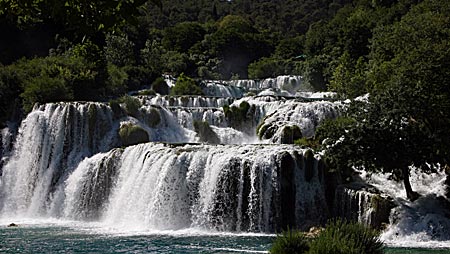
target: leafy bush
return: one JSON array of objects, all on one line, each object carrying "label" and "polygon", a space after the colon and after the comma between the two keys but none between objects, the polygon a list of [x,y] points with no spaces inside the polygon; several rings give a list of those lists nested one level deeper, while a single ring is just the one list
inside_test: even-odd
[{"label": "leafy bush", "polygon": [[308,253],[313,254],[380,254],[384,253],[383,248],[383,244],[379,238],[379,233],[376,231],[358,223],[347,222],[340,220],[335,220],[328,223],[326,227],[310,245],[310,249]]},{"label": "leafy bush", "polygon": [[151,81],[155,79],[159,73],[158,74],[154,71],[153,70],[143,66],[125,66],[124,69],[128,75],[128,79],[125,81],[126,87],[129,91],[137,90],[145,86],[148,86],[151,82]]},{"label": "leafy bush", "polygon": [[120,34],[116,35],[108,33],[105,40],[106,46],[104,47],[105,55],[107,62],[121,67],[129,65],[133,65],[135,62],[133,49],[134,51],[134,46],[135,46],[133,42],[129,40],[128,36],[125,34]]},{"label": "leafy bush", "polygon": [[169,94],[169,87],[163,77],[159,77],[152,83],[151,87],[153,91],[162,95],[166,95]]},{"label": "leafy bush", "polygon": [[119,98],[119,102],[124,104],[125,109],[128,115],[130,115],[134,117],[138,117],[139,115],[139,110],[142,105],[139,99],[133,97],[128,95],[122,96],[124,97]]},{"label": "leafy bush", "polygon": [[187,76],[186,76],[182,73],[177,79],[175,86],[171,89],[170,94],[173,95],[203,95],[203,91],[201,89],[193,79]]},{"label": "leafy bush", "polygon": [[102,91],[95,87],[97,73],[92,71],[92,64],[82,57],[70,56],[63,55],[43,58],[37,58],[30,60],[24,60],[20,61],[15,64],[10,66],[16,73],[17,81],[23,88],[22,98],[25,111],[31,110],[35,102],[44,103],[65,100],[77,100],[98,99]]},{"label": "leafy bush", "polygon": [[270,250],[270,254],[301,254],[306,253],[309,249],[309,245],[308,241],[303,233],[299,231],[293,230],[289,230],[282,232],[282,234],[277,236]]},{"label": "leafy bush", "polygon": [[127,89],[126,81],[127,81],[129,77],[127,73],[123,67],[119,67],[113,64],[108,64],[107,71],[108,69],[108,76],[109,76],[107,84],[107,93],[111,95],[117,95],[125,93]]},{"label": "leafy bush", "polygon": [[73,99],[73,95],[70,88],[67,85],[63,79],[57,77],[53,78],[46,76],[35,78],[28,81],[27,82],[25,91],[20,95],[23,99],[23,104],[26,111],[31,111],[31,110],[35,102],[41,102],[39,103],[53,102],[71,100]]},{"label": "leafy bush", "polygon": [[21,90],[17,76],[15,72],[8,67],[4,67],[0,65],[0,128],[3,123],[11,118],[16,106],[15,102],[21,92]]},{"label": "leafy bush", "polygon": [[286,74],[285,71],[284,64],[282,60],[273,58],[262,58],[257,61],[252,63],[248,66],[248,74],[249,78],[254,79],[262,79],[271,77],[275,77],[279,75]]}]

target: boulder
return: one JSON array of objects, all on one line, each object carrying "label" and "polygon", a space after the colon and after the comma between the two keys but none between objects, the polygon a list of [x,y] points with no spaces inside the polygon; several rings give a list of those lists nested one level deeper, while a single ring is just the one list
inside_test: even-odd
[{"label": "boulder", "polygon": [[131,123],[127,123],[121,125],[119,132],[120,139],[123,146],[127,146],[134,145],[136,144],[149,142],[149,136],[147,132],[141,127],[137,125]]}]

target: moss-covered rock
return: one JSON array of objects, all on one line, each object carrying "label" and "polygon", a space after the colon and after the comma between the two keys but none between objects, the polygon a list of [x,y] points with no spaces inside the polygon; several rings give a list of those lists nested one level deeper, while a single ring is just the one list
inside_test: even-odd
[{"label": "moss-covered rock", "polygon": [[302,134],[300,128],[296,125],[292,125],[294,126],[285,126],[283,127],[280,139],[280,143],[285,144],[294,144],[295,140],[302,138]]},{"label": "moss-covered rock", "polygon": [[227,105],[223,107],[224,114],[226,118],[229,125],[230,126],[236,129],[246,132],[247,134],[254,135],[254,132],[250,133],[256,125],[255,121],[254,116],[256,109],[255,105],[251,105],[247,102],[243,100],[238,107],[234,106],[229,106]]},{"label": "moss-covered rock", "polygon": [[382,228],[385,224],[389,223],[389,218],[391,210],[395,205],[392,200],[392,199],[382,194],[373,186],[360,182],[354,182],[349,184],[339,185],[335,190],[336,194],[335,195],[333,216],[343,218],[350,221],[364,220],[359,222],[369,225],[375,228]]},{"label": "moss-covered rock", "polygon": [[201,142],[204,142],[212,144],[219,144],[220,142],[220,140],[216,133],[212,130],[208,123],[203,121],[195,121],[194,124],[194,128],[197,133],[198,133]]},{"label": "moss-covered rock", "polygon": [[140,101],[136,98],[131,96],[126,95],[119,100],[124,104],[125,110],[127,114],[136,118],[138,118],[140,114],[140,112],[139,110],[142,105]]},{"label": "moss-covered rock", "polygon": [[144,121],[147,125],[148,126],[152,128],[156,127],[161,121],[161,117],[158,109],[153,107],[150,108],[150,109],[146,111],[143,117],[144,119]]},{"label": "moss-covered rock", "polygon": [[114,100],[109,101],[109,105],[113,113],[113,115],[115,119],[119,119],[127,114],[125,113],[124,109],[121,106],[119,100],[116,99]]},{"label": "moss-covered rock", "polygon": [[128,123],[121,125],[119,132],[120,139],[123,146],[127,146],[134,145],[136,144],[149,142],[149,138],[148,134],[144,129],[137,125],[129,123]]}]

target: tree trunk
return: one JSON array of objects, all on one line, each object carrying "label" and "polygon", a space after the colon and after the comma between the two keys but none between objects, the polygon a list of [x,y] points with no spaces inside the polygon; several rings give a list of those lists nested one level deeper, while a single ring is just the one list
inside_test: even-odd
[{"label": "tree trunk", "polygon": [[410,201],[414,201],[420,197],[420,196],[417,192],[413,191],[410,183],[409,176],[409,172],[408,167],[403,167],[402,169],[402,173],[403,177],[404,185],[407,196],[407,197]]}]

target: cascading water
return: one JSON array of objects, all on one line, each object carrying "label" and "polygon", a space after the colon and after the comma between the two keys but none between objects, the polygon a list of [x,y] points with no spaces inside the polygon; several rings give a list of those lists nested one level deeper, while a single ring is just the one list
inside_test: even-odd
[{"label": "cascading water", "polygon": [[221,96],[239,98],[243,96],[245,92],[254,92],[258,93],[262,91],[267,89],[271,89],[280,93],[293,96],[298,91],[306,92],[310,90],[310,88],[305,86],[303,80],[302,76],[283,75],[285,76],[279,76],[275,78],[271,78],[259,80],[232,80],[228,81],[218,80],[204,81],[203,84],[204,85],[203,89],[205,93],[210,96]]},{"label": "cascading water", "polygon": [[[102,103],[54,103],[36,107],[21,124],[13,149],[4,158],[5,163],[0,169],[0,218],[47,217],[81,221],[94,221],[107,228],[115,228],[121,231],[138,231],[195,229],[232,232],[274,232],[290,226],[304,229],[322,224],[333,215],[358,221],[382,228],[390,214],[390,223],[382,238],[392,246],[429,246],[430,242],[442,246],[450,246],[450,216],[444,189],[444,173],[425,175],[412,173],[413,188],[423,195],[417,202],[408,202],[403,195],[403,187],[389,180],[383,175],[362,176],[363,183],[341,186],[338,179],[323,170],[320,160],[299,147],[279,143],[292,143],[296,126],[305,137],[314,136],[315,129],[324,119],[337,117],[345,103],[316,97],[329,97],[333,94],[314,94],[306,91],[300,76],[284,76],[273,79],[218,82],[206,81],[202,88],[217,97],[184,96],[178,97],[167,96],[137,97],[143,105],[135,112],[126,112],[125,105],[115,108]],[[122,127],[141,129],[147,138],[143,141],[177,143],[173,144],[149,143],[117,148],[125,143],[121,134]],[[179,144],[204,141],[202,134],[213,136],[211,144],[230,144],[224,145]],[[8,132],[6,128],[2,132],[2,151],[11,146]],[[260,92],[255,96],[241,97],[249,91]],[[437,189],[429,190],[432,181]],[[257,129],[262,141],[255,137]],[[197,128],[198,122],[204,123]]]},{"label": "cascading water", "polygon": [[450,202],[445,198],[447,189],[445,182],[447,176],[443,170],[439,170],[434,173],[422,173],[419,169],[412,167],[410,178],[412,188],[422,196],[414,202],[408,201],[402,184],[391,180],[387,174],[375,174],[369,175],[363,174],[363,178],[378,189],[383,192],[394,198],[396,207],[391,211],[389,225],[382,235],[382,239],[391,246],[406,247],[430,247],[437,248],[442,247],[449,248],[450,246],[450,211]]},{"label": "cascading water", "polygon": [[57,215],[60,209],[57,200],[61,198],[59,189],[60,185],[83,158],[102,151],[107,151],[116,144],[114,132],[118,127],[109,108],[99,103],[56,103],[44,105],[32,111],[22,123],[17,139],[15,149],[11,157],[3,168],[3,172],[0,190],[1,203],[0,208],[1,214],[10,216],[14,215],[25,216],[38,216]]},{"label": "cascading water", "polygon": [[[92,219],[99,214],[105,224],[129,230],[178,229],[193,227],[226,231],[272,232],[286,226],[306,227],[310,225],[323,223],[326,219],[327,206],[324,193],[323,179],[316,160],[308,161],[303,156],[304,150],[288,146],[253,145],[239,146],[216,146],[194,145],[175,146],[149,143],[126,148],[118,159],[119,150],[97,155],[83,161],[67,180],[65,191],[66,200],[64,213],[66,217]],[[311,178],[305,179],[306,167],[312,167]],[[110,177],[117,177],[113,186]]]}]

